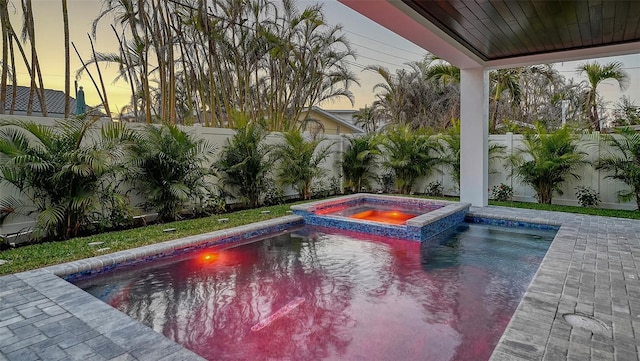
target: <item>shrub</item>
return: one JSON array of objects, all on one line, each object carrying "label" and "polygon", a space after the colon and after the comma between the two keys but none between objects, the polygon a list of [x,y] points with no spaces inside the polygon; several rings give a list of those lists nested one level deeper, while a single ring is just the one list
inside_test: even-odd
[{"label": "shrub", "polygon": [[226,202],[224,198],[218,195],[213,193],[208,193],[210,194],[203,195],[198,201],[194,203],[194,207],[193,212],[196,217],[201,217],[224,213],[226,210]]},{"label": "shrub", "polygon": [[218,175],[225,190],[238,199],[246,206],[253,208],[259,207],[261,198],[266,197],[265,193],[274,185],[269,182],[272,164],[268,159],[271,149],[265,142],[267,133],[263,127],[258,124],[248,124],[237,129],[233,137],[227,140],[218,159],[212,167]]},{"label": "shrub", "polygon": [[494,186],[492,188],[492,197],[494,200],[501,201],[511,201],[513,197],[513,189],[511,186],[501,183],[500,185]]},{"label": "shrub", "polygon": [[625,201],[635,200],[639,210],[640,208],[640,134],[633,129],[629,128],[616,129],[616,134],[603,136],[604,140],[609,146],[603,148],[604,152],[597,161],[596,169],[604,170],[610,173],[606,178],[618,180],[623,182],[629,186],[629,189],[618,192],[618,200]]},{"label": "shrub", "polygon": [[398,191],[402,194],[411,194],[414,185],[420,178],[427,177],[432,171],[437,170],[437,166],[445,162],[445,158],[443,152],[444,147],[439,143],[438,139],[429,135],[425,129],[416,130],[405,125],[395,127],[386,132],[385,137],[382,142],[384,146],[384,152],[386,156],[386,160],[384,164],[387,168],[392,169],[395,174]]},{"label": "shrub", "polygon": [[311,188],[311,192],[313,196],[313,198],[324,198],[330,195],[330,189],[327,183],[324,179],[315,179],[312,183]]},{"label": "shrub", "polygon": [[378,177],[378,183],[382,186],[381,190],[385,193],[391,193],[395,188],[395,174],[390,171],[383,174]]},{"label": "shrub", "polygon": [[165,124],[159,127],[151,125],[146,126],[140,133],[140,137],[136,143],[133,161],[135,167],[132,179],[135,188],[145,199],[145,208],[157,210],[161,221],[170,221],[180,218],[180,214],[188,205],[194,203],[213,192],[212,187],[208,181],[209,170],[203,166],[215,149],[213,145],[201,139],[196,139],[174,125]]},{"label": "shrub", "polygon": [[337,195],[341,193],[341,182],[339,177],[332,176],[329,181],[330,195]]},{"label": "shrub", "polygon": [[96,124],[97,119],[64,119],[56,122],[55,126],[47,126],[28,121],[0,121],[0,153],[2,160],[0,167],[0,182],[10,190],[0,197],[0,222],[15,216],[35,218],[34,238],[45,237],[56,240],[74,237],[87,228],[116,226],[127,219],[127,207],[122,205],[124,198],[118,186],[123,172],[128,148],[134,134],[122,124],[111,123],[98,128]]},{"label": "shrub", "polygon": [[341,168],[344,175],[345,188],[349,192],[353,193],[360,192],[362,188],[369,189],[369,181],[375,179],[376,157],[380,156],[379,142],[378,138],[373,134],[363,136],[348,138],[349,142],[349,148],[343,154],[341,162]]},{"label": "shrub", "polygon": [[551,204],[553,193],[562,194],[561,186],[570,176],[579,180],[578,168],[588,163],[586,153],[578,149],[578,138],[569,128],[565,127],[556,130],[550,134],[540,123],[536,123],[536,133],[524,133],[523,145],[515,150],[514,154],[509,157],[509,165],[511,169],[511,175],[529,185],[535,190],[538,203]]},{"label": "shrub", "polygon": [[306,200],[311,199],[313,194],[312,187],[313,182],[324,175],[327,170],[320,166],[329,156],[332,152],[331,150],[332,144],[321,145],[325,138],[315,139],[306,139],[300,131],[293,130],[283,134],[284,142],[275,146],[272,154],[274,158],[278,160],[280,164],[277,176],[281,184],[290,185],[299,193],[300,198]]},{"label": "shrub", "polygon": [[266,185],[265,190],[263,194],[263,202],[262,202],[265,206],[269,206],[278,205],[284,203],[285,196],[283,189],[279,186],[277,184],[272,178],[268,178],[265,183]]},{"label": "shrub", "polygon": [[575,194],[579,202],[582,207],[597,207],[600,202],[599,193],[590,187],[578,186]]},{"label": "shrub", "polygon": [[443,196],[443,187],[441,182],[437,181],[433,181],[428,184],[425,190],[425,194],[428,196],[434,196],[439,197]]}]

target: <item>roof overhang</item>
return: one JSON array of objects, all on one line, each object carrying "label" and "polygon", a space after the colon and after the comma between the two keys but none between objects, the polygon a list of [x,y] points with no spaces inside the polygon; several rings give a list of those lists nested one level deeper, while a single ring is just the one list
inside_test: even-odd
[{"label": "roof overhang", "polygon": [[[437,56],[462,69],[480,68],[491,69],[523,66],[537,64],[589,59],[593,58],[640,53],[640,27],[631,14],[624,13],[625,19],[617,19],[618,23],[627,22],[629,27],[621,36],[623,41],[605,41],[601,34],[600,41],[590,42],[588,33],[584,34],[583,44],[593,44],[586,46],[566,45],[557,41],[549,51],[528,51],[523,47],[516,55],[491,57],[491,53],[483,54],[478,52],[477,47],[472,46],[472,41],[465,41],[461,23],[465,26],[472,27],[454,16],[446,21],[431,21],[423,9],[442,4],[452,7],[480,6],[492,2],[475,0],[463,1],[442,0],[438,1],[401,0],[339,0],[340,2]],[[549,33],[543,34],[542,38],[555,39],[567,36],[560,33],[562,26],[552,26]],[[579,3],[570,1],[547,0],[556,7]],[[519,36],[516,32],[509,33],[510,29],[503,26],[500,30],[506,38]],[[553,19],[553,14],[549,14],[548,24],[559,24],[563,19]],[[501,41],[497,41],[485,45],[490,49],[498,49]],[[473,30],[490,43],[491,34],[482,35],[477,28]],[[508,2],[498,0],[493,2],[508,7]],[[602,2],[601,7],[610,6],[613,2]],[[494,27],[480,27],[489,33]],[[481,21],[503,20],[486,18]],[[617,12],[611,13],[615,16],[621,16]],[[575,8],[567,8],[568,13]],[[447,27],[447,23],[456,25]],[[581,15],[573,14],[574,18]],[[552,30],[557,29],[557,34]],[[615,18],[609,21],[615,22]]]}]

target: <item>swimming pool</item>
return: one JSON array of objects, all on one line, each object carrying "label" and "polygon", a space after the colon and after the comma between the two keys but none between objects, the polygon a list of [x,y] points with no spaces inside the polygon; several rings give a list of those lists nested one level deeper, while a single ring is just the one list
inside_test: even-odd
[{"label": "swimming pool", "polygon": [[208,359],[233,360],[288,359],[305,360],[384,359],[393,360],[487,360],[555,235],[555,231],[501,227],[463,223],[428,242],[420,243],[358,234],[357,238],[347,231],[327,233],[320,228],[306,227],[260,241],[235,247],[206,249],[80,280],[75,284],[139,321]]}]

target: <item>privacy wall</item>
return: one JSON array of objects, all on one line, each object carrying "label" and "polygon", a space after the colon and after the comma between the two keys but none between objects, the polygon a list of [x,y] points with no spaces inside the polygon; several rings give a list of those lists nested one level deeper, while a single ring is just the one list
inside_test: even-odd
[{"label": "privacy wall", "polygon": [[[571,179],[562,186],[563,194],[554,194],[553,203],[565,205],[579,205],[575,195],[577,186],[588,186],[599,192],[601,201],[600,207],[616,209],[636,209],[635,202],[620,203],[617,198],[617,192],[627,188],[626,184],[606,178],[607,173],[601,172],[590,166],[586,166],[578,171],[580,179]],[[529,186],[521,184],[518,180],[510,177],[506,159],[495,159],[490,162],[489,187],[487,191],[491,197],[490,187],[503,183],[514,188],[514,201],[536,202],[535,193]],[[316,189],[329,187],[332,181],[341,183],[341,176],[340,165],[341,153],[345,150],[349,143],[345,136],[333,135],[325,135],[325,144],[332,144],[333,154],[322,164],[326,171],[325,177],[316,184]],[[234,131],[229,129],[195,126],[183,127],[186,132],[216,145],[216,151],[218,154],[228,140],[233,136]],[[457,186],[451,177],[450,170],[445,166],[441,166],[437,171],[417,184],[414,193],[424,193],[430,182],[440,182],[445,195],[455,196],[459,194]],[[606,145],[602,143],[599,134],[581,136],[581,149],[588,153],[590,161],[595,162]],[[522,143],[522,136],[515,134],[489,135],[489,143],[503,145],[505,149],[504,157],[513,153]],[[7,235],[28,229],[32,223],[30,219],[15,219],[10,223],[0,226],[0,234]],[[48,118],[20,117],[20,119],[36,121],[41,124],[53,125],[55,120]],[[267,138],[268,142],[274,144],[282,141],[280,133],[273,133]],[[5,185],[0,185],[0,196],[4,197],[13,191]],[[287,188],[283,190],[286,196],[293,196],[297,194],[293,189]],[[381,185],[374,183],[369,191],[376,192],[381,189]],[[130,200],[134,206],[142,200],[133,196]],[[387,172],[381,165],[378,169],[379,176]],[[142,127],[142,125],[131,123],[131,127]],[[228,203],[233,203],[234,199],[227,199]],[[1,119],[10,119],[4,115]],[[215,161],[215,156],[210,161]]]}]

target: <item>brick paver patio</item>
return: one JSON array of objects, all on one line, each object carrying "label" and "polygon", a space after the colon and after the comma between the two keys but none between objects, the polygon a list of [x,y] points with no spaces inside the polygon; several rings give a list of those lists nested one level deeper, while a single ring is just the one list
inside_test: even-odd
[{"label": "brick paver patio", "polygon": [[[518,221],[560,225],[560,229],[539,269],[494,352],[491,360],[594,360],[639,361],[640,339],[640,221],[498,207],[471,208],[470,213],[475,216]],[[202,360],[198,356],[93,297],[55,275],[101,265],[115,259],[122,259],[140,254],[147,255],[195,242],[203,237],[191,237],[188,241],[184,239],[136,250],[126,251],[28,272],[0,277],[0,360]],[[573,328],[563,316],[576,313],[583,320],[596,319]]]}]

